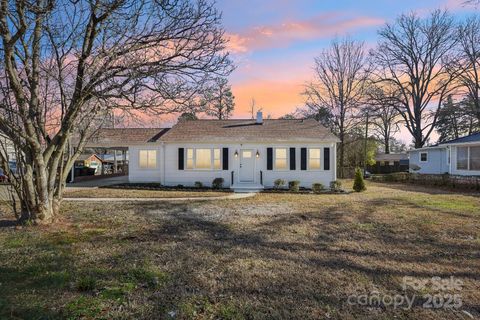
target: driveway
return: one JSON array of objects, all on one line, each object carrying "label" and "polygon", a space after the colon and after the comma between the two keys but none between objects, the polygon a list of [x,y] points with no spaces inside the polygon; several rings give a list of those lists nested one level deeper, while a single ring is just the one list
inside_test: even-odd
[{"label": "driveway", "polygon": [[82,181],[73,183],[68,183],[67,186],[69,188],[83,188],[102,187],[107,186],[124,183],[128,183],[128,177],[126,174],[125,176],[107,177],[109,178],[98,179],[86,181]]}]

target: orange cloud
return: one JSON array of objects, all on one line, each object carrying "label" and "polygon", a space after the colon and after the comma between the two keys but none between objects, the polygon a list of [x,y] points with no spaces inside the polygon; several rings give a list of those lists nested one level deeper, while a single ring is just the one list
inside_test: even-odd
[{"label": "orange cloud", "polygon": [[229,51],[235,53],[242,53],[253,50],[288,46],[291,42],[317,39],[330,37],[360,28],[382,25],[385,21],[383,19],[368,17],[356,17],[350,18],[344,17],[337,13],[328,13],[308,20],[300,21],[288,21],[277,25],[265,26],[258,26],[241,33],[231,33],[226,35],[230,40],[228,47]]},{"label": "orange cloud", "polygon": [[259,80],[255,81],[249,81],[244,83],[233,85],[232,89],[235,96],[235,118],[249,118],[251,114],[250,110],[252,97],[256,103],[256,109],[261,108],[265,116],[270,115],[274,118],[277,118],[288,113],[295,111],[296,107],[301,106],[305,100],[301,95],[304,89],[302,81],[286,81],[264,80]]}]

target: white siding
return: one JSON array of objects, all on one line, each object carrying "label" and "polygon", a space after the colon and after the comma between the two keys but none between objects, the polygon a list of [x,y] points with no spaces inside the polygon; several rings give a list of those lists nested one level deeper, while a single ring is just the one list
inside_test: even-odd
[{"label": "white siding", "polygon": [[[163,161],[162,146],[159,144],[152,144],[146,144],[148,145],[130,146],[129,149],[129,182],[133,183],[150,182],[154,182],[161,183],[161,177]],[[139,154],[140,150],[157,150],[156,169],[148,169],[140,168],[139,159]]]},{"label": "white siding", "polygon": [[[281,178],[287,181],[296,180],[301,181],[301,186],[310,188],[313,183],[321,183],[328,187],[331,181],[336,180],[336,148],[335,143],[300,143],[242,144],[228,143],[220,144],[180,143],[163,145],[159,143],[142,146],[130,146],[129,151],[130,156],[129,169],[129,182],[159,182],[165,185],[174,186],[178,185],[193,186],[197,180],[206,186],[210,186],[214,178],[224,178],[226,188],[231,186],[231,173],[234,172],[234,183],[239,184],[239,157],[234,156],[235,151],[240,152],[241,149],[253,149],[254,153],[259,152],[259,158],[255,157],[254,184],[260,185],[260,172],[263,172],[263,186],[272,187],[276,179]],[[185,167],[183,171],[178,169],[178,148],[229,148],[229,170],[190,170]],[[280,147],[288,148],[296,147],[296,170],[267,170],[267,151],[269,147],[275,148]],[[321,170],[301,170],[301,150],[303,148],[322,148]],[[155,170],[140,169],[138,161],[139,150],[157,149],[157,166]],[[326,147],[330,148],[330,170],[324,170],[323,151]],[[289,150],[287,152],[289,158]]]},{"label": "white siding", "polygon": [[[420,171],[412,171],[417,173],[426,174],[443,174],[449,172],[448,155],[446,148],[433,148],[431,149],[427,148],[423,149],[413,150],[409,152],[409,161],[410,165],[416,165],[420,167]],[[422,153],[425,152],[428,154],[426,162],[420,162],[420,153]]]}]

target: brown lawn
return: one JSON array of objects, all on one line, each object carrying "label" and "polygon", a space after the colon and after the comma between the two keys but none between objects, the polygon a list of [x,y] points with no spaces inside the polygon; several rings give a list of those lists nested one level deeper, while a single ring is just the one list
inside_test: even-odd
[{"label": "brown lawn", "polygon": [[[8,220],[13,217],[3,214],[0,233],[0,319],[13,319],[309,319],[468,319],[480,317],[480,198],[472,194],[463,195],[412,186],[369,184],[367,193],[344,195],[304,195],[262,194],[250,199],[201,202],[190,201],[182,204],[160,203],[65,203],[61,221],[54,226],[14,228]],[[407,296],[414,299],[413,309],[395,308],[387,303],[364,305],[348,303],[363,295],[371,297],[374,292],[380,297]],[[417,281],[438,277],[462,281],[461,288],[447,288],[440,290],[432,285],[404,291],[401,286],[406,275]],[[449,294],[457,301],[457,309],[428,309],[423,306],[429,295],[444,299],[442,306],[448,305]]]},{"label": "brown lawn", "polygon": [[210,190],[196,191],[163,190],[146,190],[111,188],[67,188],[64,194],[65,197],[70,198],[183,198],[187,197],[191,198],[200,197],[213,197],[228,196],[229,192],[219,192]]}]

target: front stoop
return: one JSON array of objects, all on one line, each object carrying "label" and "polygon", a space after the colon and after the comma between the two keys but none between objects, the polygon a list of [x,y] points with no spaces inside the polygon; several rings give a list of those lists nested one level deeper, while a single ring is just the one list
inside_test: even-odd
[{"label": "front stoop", "polygon": [[262,191],[264,188],[264,186],[263,185],[255,184],[250,184],[244,183],[246,184],[239,183],[232,185],[230,188],[236,193],[254,193]]}]

